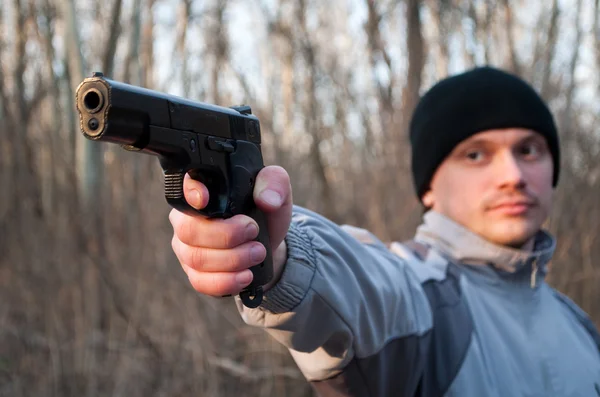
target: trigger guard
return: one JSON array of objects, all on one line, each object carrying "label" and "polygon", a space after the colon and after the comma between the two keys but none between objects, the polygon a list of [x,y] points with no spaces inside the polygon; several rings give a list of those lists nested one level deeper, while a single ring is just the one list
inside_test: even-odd
[{"label": "trigger guard", "polygon": [[209,201],[205,207],[197,212],[210,218],[222,217],[227,219],[228,215],[228,210],[227,206],[228,202],[227,191],[227,180],[213,170],[197,169],[189,169],[187,171],[192,179],[196,180],[204,184],[209,193]]}]

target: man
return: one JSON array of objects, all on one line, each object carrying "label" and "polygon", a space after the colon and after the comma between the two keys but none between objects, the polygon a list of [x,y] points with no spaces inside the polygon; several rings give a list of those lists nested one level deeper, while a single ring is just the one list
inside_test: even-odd
[{"label": "man", "polygon": [[[421,98],[411,121],[412,168],[416,191],[427,211],[413,241],[388,247],[367,231],[339,226],[308,210],[293,206],[288,175],[280,167],[265,167],[257,181],[254,200],[269,216],[269,231],[274,252],[276,276],[259,308],[249,309],[237,303],[245,322],[263,328],[289,349],[299,368],[322,396],[600,396],[600,337],[585,312],[545,283],[546,266],[553,253],[556,241],[541,227],[549,213],[560,170],[559,143],[554,120],[547,106],[529,85],[514,75],[487,66],[441,80]],[[235,294],[251,281],[249,267],[264,260],[265,249],[253,240],[258,231],[251,218],[239,216],[226,220],[209,220],[173,212],[170,217],[174,228],[173,248],[196,291],[211,295]],[[188,178],[185,185],[187,199],[197,207],[207,204],[207,188]]]}]

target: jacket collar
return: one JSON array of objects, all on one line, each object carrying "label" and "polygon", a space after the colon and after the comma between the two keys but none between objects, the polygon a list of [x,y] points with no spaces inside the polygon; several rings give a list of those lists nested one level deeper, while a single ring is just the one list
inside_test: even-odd
[{"label": "jacket collar", "polygon": [[510,273],[514,273],[523,268],[533,266],[535,272],[539,271],[545,275],[547,266],[555,250],[555,240],[548,232],[541,230],[536,234],[533,251],[520,250],[495,244],[490,242],[447,217],[435,211],[428,211],[424,216],[424,221],[417,229],[415,240],[430,245],[456,261],[471,265],[491,265],[497,269]]}]

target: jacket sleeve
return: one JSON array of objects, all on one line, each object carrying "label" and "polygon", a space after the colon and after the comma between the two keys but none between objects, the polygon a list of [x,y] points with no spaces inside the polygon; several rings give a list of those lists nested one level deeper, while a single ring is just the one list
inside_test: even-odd
[{"label": "jacket sleeve", "polygon": [[390,252],[383,243],[367,231],[350,227],[341,227],[313,212],[296,206],[293,211],[293,219],[286,238],[288,258],[280,281],[266,293],[262,305],[254,309],[247,308],[236,298],[238,310],[247,324],[263,328],[278,341],[287,347],[305,377],[310,381],[324,380],[338,374],[355,356],[361,358],[373,355],[392,339],[412,335],[421,335],[431,328],[431,314],[428,301],[415,274],[400,257]]}]

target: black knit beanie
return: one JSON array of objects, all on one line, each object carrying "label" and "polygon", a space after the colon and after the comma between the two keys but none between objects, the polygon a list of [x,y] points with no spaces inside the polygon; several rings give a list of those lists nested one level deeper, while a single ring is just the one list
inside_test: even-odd
[{"label": "black knit beanie", "polygon": [[556,126],[550,110],[541,98],[530,85],[515,75],[490,67],[478,67],[463,73],[443,79],[427,91],[417,105],[410,122],[410,138],[412,150],[412,170],[415,187],[419,200],[427,192],[432,177],[440,164],[460,142],[475,134],[486,130],[519,127],[534,130],[546,138],[554,163],[553,187],[558,181],[560,164],[559,141]]}]

